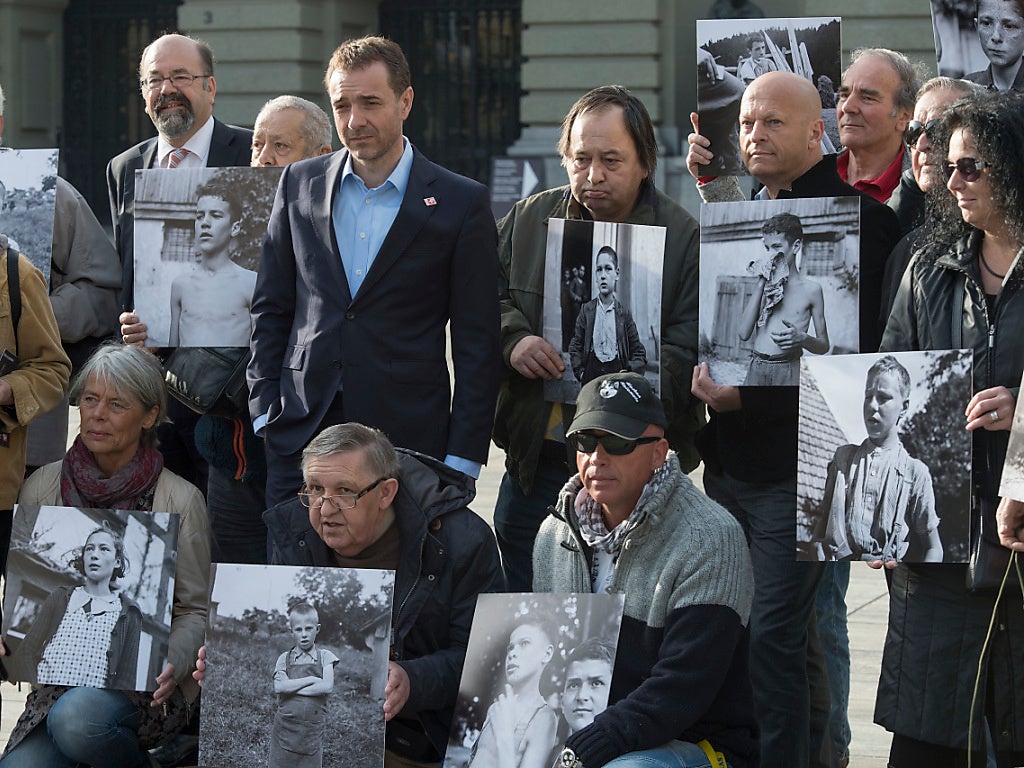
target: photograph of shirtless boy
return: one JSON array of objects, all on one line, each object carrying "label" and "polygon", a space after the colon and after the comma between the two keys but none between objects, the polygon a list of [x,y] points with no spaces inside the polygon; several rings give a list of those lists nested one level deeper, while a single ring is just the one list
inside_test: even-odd
[{"label": "photograph of shirtless boy", "polygon": [[241,229],[242,205],[229,185],[215,180],[198,188],[195,218],[195,248],[200,258],[193,270],[177,277],[171,286],[169,346],[224,346],[239,347],[248,345],[251,334],[250,304],[257,274],[233,262],[231,256],[234,241]]},{"label": "photograph of shirtless boy", "polygon": [[136,321],[146,326],[147,347],[248,347],[251,334],[250,304],[256,278],[262,242],[282,168],[224,168],[149,169],[137,172],[134,235],[135,282],[134,291]]},{"label": "photograph of shirtless boy", "polygon": [[859,243],[860,218],[857,198],[826,198],[761,200],[703,205],[701,219],[698,356],[718,384],[736,386],[799,386],[801,359],[859,352],[859,304],[860,282]]},{"label": "photograph of shirtless boy", "polygon": [[[791,213],[780,213],[767,220],[761,230],[765,256],[748,263],[747,271],[757,278],[755,290],[744,306],[738,333],[744,342],[753,336],[753,348],[744,386],[796,386],[799,382],[799,360],[805,350],[814,354],[827,354],[830,347],[824,312],[824,299],[821,285],[805,277],[797,268],[797,257],[802,246],[803,232],[800,219]],[[813,322],[813,332],[809,334]]]}]

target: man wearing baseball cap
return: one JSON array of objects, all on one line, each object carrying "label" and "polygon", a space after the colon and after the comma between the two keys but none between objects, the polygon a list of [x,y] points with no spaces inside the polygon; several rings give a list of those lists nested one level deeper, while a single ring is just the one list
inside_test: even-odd
[{"label": "man wearing baseball cap", "polygon": [[589,725],[567,736],[558,765],[568,768],[598,768],[615,759],[615,768],[717,766],[740,768],[756,764],[759,751],[748,669],[748,622],[754,581],[743,529],[729,513],[698,490],[682,470],[665,437],[666,415],[648,380],[639,374],[622,372],[598,377],[581,388],[575,416],[567,431],[567,441],[576,451],[578,473],[565,485],[537,537],[533,554],[535,592],[624,593],[625,606],[607,709]]}]

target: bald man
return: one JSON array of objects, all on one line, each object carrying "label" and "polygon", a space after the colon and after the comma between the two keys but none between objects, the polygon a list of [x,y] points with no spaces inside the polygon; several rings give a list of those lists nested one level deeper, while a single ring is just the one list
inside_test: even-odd
[{"label": "bald man", "polygon": [[[750,671],[761,734],[761,766],[816,765],[827,724],[811,720],[811,687],[821,688],[822,679],[809,679],[807,645],[816,589],[823,572],[822,564],[795,563],[795,528],[798,395],[796,387],[735,387],[718,385],[711,379],[706,363],[695,367],[691,391],[709,406],[709,423],[701,453],[705,463],[704,481],[707,494],[731,511],[747,530],[755,576],[755,592],[750,623]],[[818,92],[809,81],[792,73],[770,72],[755,79],[744,92],[739,115],[740,152],[746,168],[763,187],[756,197],[770,199],[854,196],[861,200],[861,233],[860,340],[862,352],[876,350],[884,327],[879,317],[882,271],[885,259],[899,237],[899,225],[892,210],[843,182],[837,173],[835,155],[822,156],[821,139],[824,129]],[[699,135],[698,115],[692,114],[694,133],[689,136],[688,169],[696,179],[712,158],[707,139]],[[734,178],[717,178],[697,186],[706,202],[744,199]]]}]

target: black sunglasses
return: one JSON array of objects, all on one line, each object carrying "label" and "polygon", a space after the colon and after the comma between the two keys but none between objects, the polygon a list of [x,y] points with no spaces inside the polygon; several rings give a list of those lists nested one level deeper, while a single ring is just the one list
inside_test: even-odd
[{"label": "black sunglasses", "polygon": [[958,171],[962,179],[967,182],[976,182],[981,176],[982,171],[986,168],[990,168],[994,167],[992,163],[969,157],[958,159],[955,163],[946,163],[945,168],[947,178],[951,177],[954,171]]},{"label": "black sunglasses", "polygon": [[657,436],[651,436],[629,439],[610,434],[599,436],[582,432],[575,432],[566,439],[570,446],[580,453],[593,453],[599,443],[609,455],[626,455],[632,453],[638,445],[649,444],[663,439]]},{"label": "black sunglasses", "polygon": [[903,140],[908,148],[914,148],[918,140],[922,134],[926,134],[930,140],[934,138],[933,132],[941,122],[941,118],[935,118],[924,123],[916,120],[909,121],[905,130]]}]

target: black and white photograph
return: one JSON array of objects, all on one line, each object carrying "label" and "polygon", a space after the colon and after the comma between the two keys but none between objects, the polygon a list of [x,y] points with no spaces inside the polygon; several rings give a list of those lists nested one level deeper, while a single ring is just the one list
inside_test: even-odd
[{"label": "black and white photograph", "polygon": [[224,564],[214,564],[211,569],[211,597],[206,645],[206,669],[203,686],[204,709],[200,727],[200,765],[239,768],[380,768],[384,758],[384,719],[382,710],[389,656],[394,577],[393,570]]},{"label": "black and white photograph", "polygon": [[968,80],[998,90],[1024,91],[1024,0],[930,0],[938,71],[940,75]]},{"label": "black and white photograph", "polygon": [[[568,736],[590,724],[607,706],[624,599],[623,595],[508,593],[479,595],[472,626],[444,766],[448,768],[492,768],[500,764],[516,768],[549,768],[556,764],[557,751]],[[498,754],[512,759],[499,761]]]},{"label": "black and white photograph", "polygon": [[166,660],[173,594],[179,515],[167,513],[79,508],[74,507],[17,505],[15,509],[4,594],[3,638],[9,653],[4,662],[10,681],[133,691],[153,691]]},{"label": "black and white photograph", "polygon": [[665,232],[663,227],[629,224],[556,219],[549,219],[546,249],[544,295],[544,337],[561,355],[566,368],[561,379],[544,382],[544,397],[549,402],[574,403],[582,385],[602,374],[627,370],[644,375],[651,383],[656,393],[660,390],[661,281],[664,262]]},{"label": "black and white photograph", "polygon": [[798,386],[801,357],[846,354],[859,352],[860,236],[860,209],[857,197],[825,198],[765,200],[703,205],[701,210],[700,247],[699,361],[708,363],[712,377],[717,384],[739,386]]},{"label": "black and white photograph", "polygon": [[865,354],[802,359],[801,364],[798,439],[797,558],[801,560],[848,560],[963,563],[967,561],[970,517],[971,435],[961,427],[964,406],[971,398],[972,355],[967,349]]},{"label": "black and white photograph", "polygon": [[188,169],[150,169],[136,172],[134,236],[136,312],[148,331],[147,345],[157,347],[247,347],[251,336],[250,306],[262,244],[282,168],[192,168]]},{"label": "black and white photograph", "polygon": [[10,249],[23,253],[43,275],[49,285],[59,149],[18,149],[0,148],[0,232],[8,237]]},{"label": "black and white photograph", "polygon": [[826,128],[821,145],[825,153],[834,153],[840,149],[835,109],[837,90],[841,81],[841,19],[837,17],[809,17],[805,18],[702,19],[696,20],[697,56],[697,93],[700,133],[710,140],[714,159],[702,173],[713,176],[746,175],[739,151],[738,119],[742,95],[747,85],[760,75],[774,71],[792,72],[806,78],[818,89],[822,105],[822,117]]},{"label": "black and white photograph", "polygon": [[[1024,404],[1022,398],[1018,397],[1001,478],[999,496],[1019,500],[1024,500]],[[1024,386],[1024,378],[1021,385]]]}]

